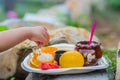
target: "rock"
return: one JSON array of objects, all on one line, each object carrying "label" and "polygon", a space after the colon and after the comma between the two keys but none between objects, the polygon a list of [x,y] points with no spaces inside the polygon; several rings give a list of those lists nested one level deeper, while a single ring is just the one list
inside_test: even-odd
[{"label": "rock", "polygon": [[67,39],[65,38],[67,37],[60,37],[52,39],[51,40],[49,44],[51,45],[61,43],[68,43]]},{"label": "rock", "polygon": [[102,80],[100,79],[105,80],[109,80],[109,78],[107,72],[103,71],[93,71],[95,72],[91,72],[83,74],[72,74],[58,75],[49,75],[39,74],[35,73],[37,74],[33,73],[29,73],[29,74],[25,80]]},{"label": "rock", "polygon": [[66,0],[65,4],[70,11],[70,12],[72,19],[76,20],[83,24],[90,24],[91,22],[90,16],[92,12],[92,7],[93,5],[95,9],[96,8],[98,10],[104,10],[105,8],[105,0]]},{"label": "rock", "polygon": [[[50,31],[50,37],[51,41],[57,38],[64,37],[67,41],[68,43],[75,44],[79,41],[84,40],[89,40],[90,34],[91,33],[83,28],[79,28],[71,27],[66,26],[66,27],[53,30]],[[100,40],[95,36],[94,35],[93,40],[98,41]]]},{"label": "rock", "polygon": [[21,68],[21,63],[28,54],[32,52],[32,49],[28,48],[30,49],[25,48],[27,49],[22,49],[18,51],[20,52],[17,53],[19,56],[17,63],[16,62],[17,66],[16,72],[13,76],[17,79],[15,80],[21,79],[19,80],[24,80],[28,74],[28,72],[27,72]]},{"label": "rock", "polygon": [[[60,14],[65,15],[69,15],[69,11],[67,7],[63,4],[59,4],[57,5],[56,5],[46,9],[41,9],[37,12],[39,13],[32,14],[34,13],[26,13],[23,19],[25,21],[36,21],[43,22],[51,24],[58,26],[63,26],[66,19],[63,20],[65,21],[60,21],[59,17],[60,18],[62,17],[58,15],[62,15]],[[63,18],[65,18],[64,16]]]},{"label": "rock", "polygon": [[9,77],[14,75],[16,71],[17,67],[17,61],[19,56],[16,54],[18,51],[18,49],[14,48],[12,48],[8,50],[1,53],[0,54],[0,62],[1,60],[0,65],[0,79],[5,79],[9,78]]},{"label": "rock", "polygon": [[43,26],[47,28],[48,30],[52,30],[60,27],[58,26],[56,26],[52,24],[43,22],[33,21],[25,21],[18,19],[19,20],[15,19],[10,20],[12,19],[8,20],[7,20],[2,23],[4,24],[10,28],[11,29],[22,27],[25,27],[23,26],[28,27],[39,26]]},{"label": "rock", "polygon": [[[24,77],[24,80],[28,73],[29,72],[24,71],[21,67],[21,63],[28,54],[32,52],[32,51],[31,47],[36,45],[33,41],[27,40],[25,40],[25,41],[12,48],[1,53],[0,54],[0,62],[1,60],[0,67],[0,79],[7,79],[11,77],[12,76],[17,77],[15,78],[23,79]],[[22,74],[22,78],[21,76]]]}]

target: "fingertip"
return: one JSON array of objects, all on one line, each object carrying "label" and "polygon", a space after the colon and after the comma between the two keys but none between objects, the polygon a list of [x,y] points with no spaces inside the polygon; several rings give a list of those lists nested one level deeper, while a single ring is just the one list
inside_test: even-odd
[{"label": "fingertip", "polygon": [[47,31],[47,28],[46,27],[42,27],[46,30],[44,31]]},{"label": "fingertip", "polygon": [[44,46],[44,43],[43,42],[35,41],[38,46],[40,47]]},{"label": "fingertip", "polygon": [[44,43],[43,42],[39,42],[38,46],[40,47],[44,46]]},{"label": "fingertip", "polygon": [[40,44],[38,46],[40,47],[45,46]]}]

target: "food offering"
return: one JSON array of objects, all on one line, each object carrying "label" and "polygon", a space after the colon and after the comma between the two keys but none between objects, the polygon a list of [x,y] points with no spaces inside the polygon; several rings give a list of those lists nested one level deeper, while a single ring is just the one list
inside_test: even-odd
[{"label": "food offering", "polygon": [[59,49],[59,48],[54,46],[50,46],[44,47],[40,49],[36,52],[33,52],[33,56],[30,59],[30,66],[34,68],[38,68],[43,70],[54,69],[69,68],[75,68],[87,66],[93,66],[97,65],[98,60],[102,57],[102,52],[100,46],[101,45],[97,42],[95,42],[93,41],[90,45],[86,43],[88,42],[86,41],[81,41],[77,43],[76,43],[73,49],[74,50],[68,49]]},{"label": "food offering", "polygon": [[49,47],[44,47],[39,50],[38,50],[34,52],[33,51],[33,56],[31,57],[30,62],[31,67],[38,68],[40,68],[44,70],[48,69],[59,68],[59,66],[58,66],[56,61],[54,59],[54,54],[56,50],[57,52],[58,48],[57,47],[53,47],[47,46]]},{"label": "food offering", "polygon": [[102,56],[101,43],[93,41],[91,42],[93,43],[89,44],[89,41],[79,41],[81,42],[77,42],[75,49],[76,50],[81,53],[82,53],[82,54],[84,57],[85,62],[84,66],[89,66],[98,65],[98,62],[99,60]]}]

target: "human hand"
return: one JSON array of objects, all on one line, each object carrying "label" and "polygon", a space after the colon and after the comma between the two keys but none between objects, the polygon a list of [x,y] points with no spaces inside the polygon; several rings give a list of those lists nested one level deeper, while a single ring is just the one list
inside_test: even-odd
[{"label": "human hand", "polygon": [[38,45],[40,47],[44,45],[49,43],[49,35],[46,28],[41,26],[39,26],[30,28],[31,30],[31,34],[32,32],[30,39],[30,40],[35,41]]}]

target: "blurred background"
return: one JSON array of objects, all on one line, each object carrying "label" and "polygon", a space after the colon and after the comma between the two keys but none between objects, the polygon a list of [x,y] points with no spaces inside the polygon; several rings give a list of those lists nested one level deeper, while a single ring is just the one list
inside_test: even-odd
[{"label": "blurred background", "polygon": [[[96,34],[101,40],[101,41],[106,48],[116,48],[119,40],[120,40],[119,35],[120,35],[119,30],[120,30],[119,26],[120,20],[120,0],[0,0],[0,22],[3,22],[9,19],[21,19],[27,21],[37,21],[50,23],[58,25],[68,25],[76,27],[83,27],[89,30],[90,30],[91,23],[95,20],[97,21],[97,27]],[[53,22],[56,21],[55,23]]]},{"label": "blurred background", "polygon": [[[119,27],[120,19],[120,0],[0,0],[0,31],[6,30],[23,26],[33,26],[38,25],[43,23],[57,26],[61,27],[64,26],[70,26],[84,28],[90,31],[91,26],[94,21],[98,22],[97,23],[97,27],[95,33],[96,35],[100,40],[103,46],[106,50],[104,52],[112,61],[113,66],[110,70],[112,69],[115,72],[116,67],[116,52],[118,45],[119,40],[120,42],[120,25]],[[115,53],[115,54],[113,54],[111,53]]]}]

